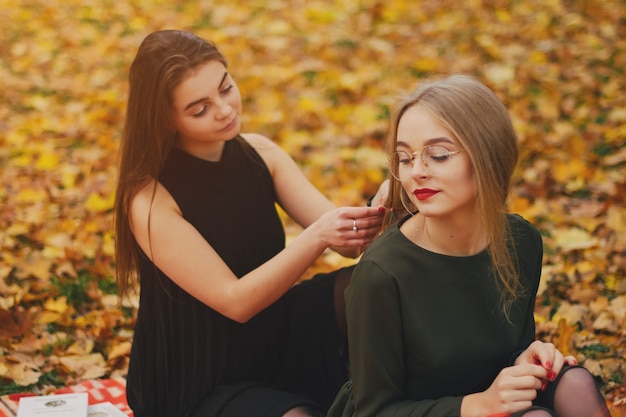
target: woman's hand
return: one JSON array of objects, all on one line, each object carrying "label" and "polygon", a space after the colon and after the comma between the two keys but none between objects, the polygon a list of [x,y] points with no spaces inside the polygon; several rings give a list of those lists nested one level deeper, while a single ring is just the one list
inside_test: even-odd
[{"label": "woman's hand", "polygon": [[482,417],[497,414],[510,414],[531,407],[533,401],[537,395],[537,390],[541,389],[543,381],[547,375],[547,370],[539,365],[527,363],[516,365],[502,369],[490,387],[484,392],[464,396],[461,406],[461,417]]},{"label": "woman's hand", "polygon": [[537,394],[537,390],[545,390],[549,381],[554,381],[565,364],[572,366],[577,365],[577,360],[572,356],[564,356],[553,344],[535,341],[516,358],[514,366],[502,369],[492,384],[486,391],[464,397],[461,408],[461,416],[466,417],[506,414],[510,414],[530,407]]},{"label": "woman's hand", "polygon": [[572,356],[565,356],[551,343],[547,343],[539,341],[535,341],[516,359],[515,364],[520,364],[527,363],[539,365],[548,371],[547,380],[552,381],[554,380],[561,370],[564,364],[572,366],[577,365],[577,360]]},{"label": "woman's hand", "polygon": [[384,210],[376,207],[342,207],[330,211],[321,216],[318,220],[313,223],[310,227],[316,229],[319,237],[331,247],[342,255],[350,257],[356,257],[361,253],[361,249],[369,245],[379,232],[382,225]]}]

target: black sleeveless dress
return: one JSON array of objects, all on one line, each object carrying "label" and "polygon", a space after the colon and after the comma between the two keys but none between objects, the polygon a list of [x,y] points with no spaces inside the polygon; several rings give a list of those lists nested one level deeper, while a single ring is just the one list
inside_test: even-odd
[{"label": "black sleeveless dress", "polygon": [[[247,386],[261,384],[292,392],[310,399],[327,409],[346,377],[338,351],[338,341],[333,302],[334,272],[296,286],[275,303],[244,324],[228,319],[195,299],[158,270],[147,258],[143,257],[140,268],[141,294],[127,381],[127,399],[136,417],[187,416],[203,401],[207,400],[221,387],[236,387],[220,393],[220,399],[211,400],[215,410]],[[261,157],[243,138],[237,137],[225,143],[222,159],[218,162],[202,160],[175,148],[169,156],[159,179],[172,195],[188,221],[195,226],[237,276],[242,276],[271,258],[284,248],[285,233],[275,206],[276,197],[271,176]],[[216,411],[211,411],[207,415],[218,415]]]}]

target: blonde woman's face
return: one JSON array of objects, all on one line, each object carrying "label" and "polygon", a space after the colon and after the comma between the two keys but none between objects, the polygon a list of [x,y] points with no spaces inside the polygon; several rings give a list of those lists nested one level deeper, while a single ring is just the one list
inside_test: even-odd
[{"label": "blonde woman's face", "polygon": [[389,163],[395,164],[397,176],[410,200],[425,217],[443,217],[464,214],[475,214],[477,190],[469,157],[454,135],[433,118],[426,110],[417,105],[406,110],[398,124],[396,150],[399,156]]},{"label": "blonde woman's face", "polygon": [[191,153],[201,157],[205,156],[212,147],[221,147],[223,141],[231,139],[240,133],[241,96],[237,86],[225,67],[220,61],[210,61],[193,70],[173,91],[173,97],[172,119],[178,134],[178,146]]}]

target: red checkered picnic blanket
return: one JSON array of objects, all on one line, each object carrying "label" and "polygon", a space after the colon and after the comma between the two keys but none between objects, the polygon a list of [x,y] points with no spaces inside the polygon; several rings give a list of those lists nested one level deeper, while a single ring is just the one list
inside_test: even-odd
[{"label": "red checkered picnic blanket", "polygon": [[[113,378],[109,379],[105,379],[87,380],[73,386],[63,387],[53,392],[56,394],[60,394],[80,392],[88,392],[88,405],[104,402],[110,402],[130,417],[134,417],[132,411],[127,404],[125,390],[125,383],[124,379]],[[0,417],[15,417],[17,413],[17,408],[21,397],[37,395],[32,393],[19,393],[7,395],[0,397]]]}]

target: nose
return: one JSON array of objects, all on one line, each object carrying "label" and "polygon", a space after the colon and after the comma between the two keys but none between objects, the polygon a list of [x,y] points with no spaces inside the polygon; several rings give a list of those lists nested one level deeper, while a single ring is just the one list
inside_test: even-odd
[{"label": "nose", "polygon": [[425,163],[424,162],[420,155],[413,160],[413,163],[411,169],[411,176],[415,178],[421,178],[427,176],[428,174]]},{"label": "nose", "polygon": [[230,116],[232,110],[232,106],[227,102],[223,100],[219,100],[221,101],[215,103],[216,107],[215,118],[218,120],[222,120]]}]

